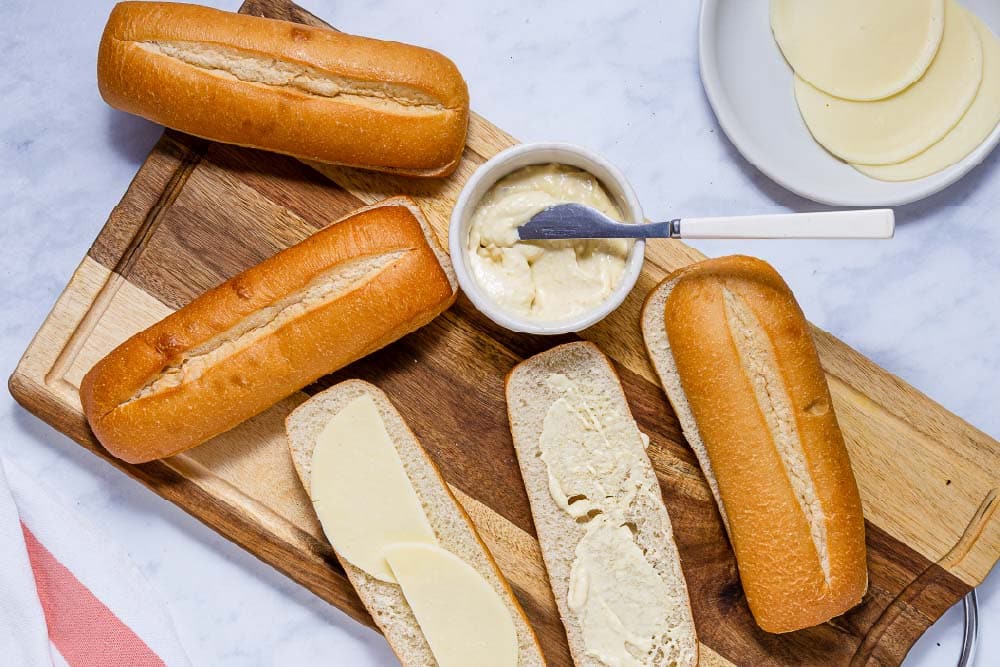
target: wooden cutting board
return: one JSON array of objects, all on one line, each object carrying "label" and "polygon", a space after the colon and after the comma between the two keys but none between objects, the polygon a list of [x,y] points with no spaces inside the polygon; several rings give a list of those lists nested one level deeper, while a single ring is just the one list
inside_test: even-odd
[{"label": "wooden cutting board", "polygon": [[[546,579],[508,431],[502,378],[518,360],[576,336],[532,337],[503,331],[479,314],[464,297],[430,325],[288,399],[258,417],[200,447],[167,460],[132,467],[109,457],[89,432],[78,399],[79,381],[92,364],[123,340],[187,303],[195,296],[358,207],[401,192],[416,196],[443,241],[450,211],[461,186],[477,166],[515,140],[475,115],[459,172],[447,180],[416,181],[339,168],[322,168],[325,176],[290,158],[210,143],[168,131],[152,151],[10,378],[10,391],[22,405],[64,433],[361,622],[371,623],[327,544],[293,471],[283,438],[283,416],[310,394],[343,379],[361,377],[383,387],[418,435],[474,521],[526,609],[551,665],[570,665],[565,638]],[[595,342],[615,360],[636,419],[651,439],[650,451],[672,519],[691,595],[705,664],[898,664],[921,633],[988,573],[1000,554],[1000,524],[996,512],[1000,445],[824,332],[814,332],[861,489],[867,525],[871,587],[861,606],[823,626],[779,637],[757,629],[742,594],[733,557],[707,487],[644,355],[637,316],[644,296],[665,274],[703,256],[674,240],[649,243],[645,270],[633,294],[614,315],[579,336]],[[286,0],[247,0],[243,12],[323,26],[319,20]]]}]

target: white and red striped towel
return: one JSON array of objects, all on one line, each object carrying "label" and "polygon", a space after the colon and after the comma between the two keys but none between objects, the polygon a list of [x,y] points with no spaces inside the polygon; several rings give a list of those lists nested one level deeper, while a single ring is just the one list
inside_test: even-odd
[{"label": "white and red striped towel", "polygon": [[0,461],[0,662],[5,665],[90,667],[126,665],[130,667],[189,665],[189,661],[182,648],[168,612],[129,556],[72,510],[58,502],[53,494],[9,461]]}]

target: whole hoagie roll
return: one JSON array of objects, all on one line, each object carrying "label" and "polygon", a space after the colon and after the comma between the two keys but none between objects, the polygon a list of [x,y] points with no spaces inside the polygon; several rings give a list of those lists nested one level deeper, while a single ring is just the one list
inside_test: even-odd
[{"label": "whole hoagie roll", "polygon": [[306,385],[382,347],[430,321],[453,302],[457,289],[448,256],[439,246],[416,204],[406,197],[396,197],[358,211],[212,289],[158,323],[127,340],[100,361],[84,377],[80,390],[83,409],[93,432],[110,453],[133,464],[177,454],[231,428]]},{"label": "whole hoagie roll", "polygon": [[452,61],[436,52],[415,46],[343,34],[335,31],[186,4],[151,2],[124,2],[116,5],[108,20],[98,54],[98,85],[103,98],[112,106],[187,133],[217,141],[264,149],[322,163],[341,164],[417,176],[444,176],[455,170],[463,150],[469,114],[467,86]]},{"label": "whole hoagie roll", "polygon": [[641,319],[648,353],[714,494],[731,539],[748,604],[759,626],[768,632],[787,632],[819,624],[858,604],[867,587],[864,521],[859,494],[824,374],[807,323],[791,291],[771,266],[757,259],[735,256],[703,261],[672,274],[648,296]]}]

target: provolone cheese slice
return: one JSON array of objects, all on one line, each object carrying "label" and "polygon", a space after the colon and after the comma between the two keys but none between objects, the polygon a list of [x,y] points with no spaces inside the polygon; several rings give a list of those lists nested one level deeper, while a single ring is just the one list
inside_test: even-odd
[{"label": "provolone cheese slice", "polygon": [[440,667],[511,667],[517,664],[518,654],[517,638],[511,613],[499,595],[473,567],[444,549],[433,545],[417,543],[393,545],[386,550],[385,557]]},{"label": "provolone cheese slice", "polygon": [[922,76],[934,58],[942,39],[945,17],[944,0],[771,0],[772,30],[785,58],[799,76],[821,90],[842,98],[857,100],[874,100],[887,97],[904,89]]},{"label": "provolone cheese slice", "polygon": [[900,163],[888,165],[854,165],[858,170],[867,175],[884,181],[904,181],[920,179],[938,172],[962,160],[979,146],[993,131],[1000,120],[1000,42],[980,19],[971,13],[967,13],[979,34],[983,48],[983,78],[974,102],[959,122],[943,139],[915,157]]},{"label": "provolone cheese slice", "polygon": [[965,11],[953,0],[947,0],[944,38],[937,56],[922,78],[904,91],[890,98],[873,102],[857,102],[834,97],[816,88],[797,76],[795,80],[795,94],[802,116],[815,139],[833,154],[848,162],[873,165],[897,163],[909,159],[938,141],[956,125],[975,99],[982,75],[982,49],[979,37]]},{"label": "provolone cheese slice", "polygon": [[354,400],[332,417],[319,436],[313,453],[310,486],[314,507],[328,540],[340,556],[377,579],[395,583],[394,577],[385,560],[385,551],[388,546],[401,542],[437,545],[437,540],[419,499],[409,479],[376,405],[370,396],[364,395]]}]

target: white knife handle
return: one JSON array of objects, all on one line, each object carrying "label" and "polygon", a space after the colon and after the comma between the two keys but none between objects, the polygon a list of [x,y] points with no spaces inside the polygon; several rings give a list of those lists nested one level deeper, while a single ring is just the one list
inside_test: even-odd
[{"label": "white knife handle", "polygon": [[894,214],[892,209],[861,210],[726,217],[680,219],[679,226],[679,238],[696,239],[724,238],[729,239],[885,239],[892,238],[894,233]]}]

